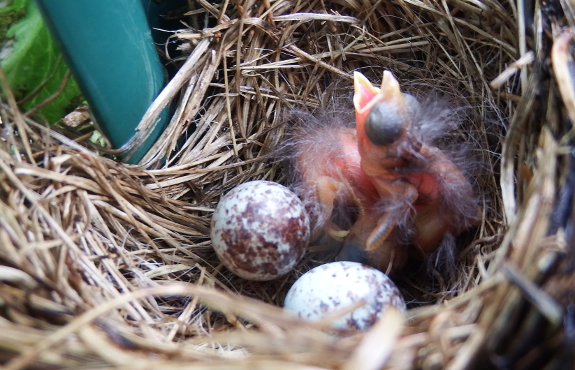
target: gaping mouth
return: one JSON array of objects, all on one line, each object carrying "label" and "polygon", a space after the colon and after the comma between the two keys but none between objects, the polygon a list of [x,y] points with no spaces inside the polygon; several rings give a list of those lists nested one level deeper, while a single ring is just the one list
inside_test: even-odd
[{"label": "gaping mouth", "polygon": [[384,70],[381,88],[374,87],[365,76],[359,72],[354,72],[354,85],[355,91],[353,101],[356,112],[362,115],[366,114],[379,102],[387,102],[391,104],[396,103],[403,105],[404,101],[404,97],[400,89],[398,81],[397,81],[389,70]]},{"label": "gaping mouth", "polygon": [[406,96],[400,90],[398,81],[393,76],[390,71],[384,71],[382,84],[380,89],[374,86],[359,72],[355,72],[354,77],[355,87],[354,104],[356,112],[356,124],[359,135],[365,138],[377,146],[382,147],[387,147],[387,150],[393,150],[390,146],[404,138],[408,135],[410,118],[407,109],[407,103]]}]

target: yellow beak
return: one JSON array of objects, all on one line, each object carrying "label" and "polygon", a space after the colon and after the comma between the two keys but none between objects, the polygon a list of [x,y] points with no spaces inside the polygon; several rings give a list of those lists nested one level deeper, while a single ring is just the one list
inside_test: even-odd
[{"label": "yellow beak", "polygon": [[404,97],[402,93],[398,82],[389,70],[384,70],[381,88],[374,87],[365,76],[359,72],[354,72],[354,91],[355,89],[353,100],[358,122],[362,122],[373,107],[373,106],[379,102],[385,101],[402,105],[404,104]]}]

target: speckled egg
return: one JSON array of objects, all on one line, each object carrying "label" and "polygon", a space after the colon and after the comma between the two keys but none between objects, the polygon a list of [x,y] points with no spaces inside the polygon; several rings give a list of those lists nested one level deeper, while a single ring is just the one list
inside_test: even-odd
[{"label": "speckled egg", "polygon": [[215,252],[224,265],[231,271],[245,279],[265,281],[277,278],[290,272],[301,259],[310,237],[309,219],[301,201],[294,193],[280,184],[268,181],[250,181],[242,184],[234,188],[221,199],[213,215],[211,225],[211,238]]},{"label": "speckled egg", "polygon": [[388,276],[376,269],[354,262],[341,261],[321,265],[309,271],[300,277],[289,290],[285,299],[284,309],[298,315],[299,317],[313,321],[317,321],[330,313],[340,311],[364,299],[366,304],[339,318],[333,322],[333,329],[349,331],[365,330],[372,326],[388,307],[393,307],[405,312],[405,302],[398,289]]}]

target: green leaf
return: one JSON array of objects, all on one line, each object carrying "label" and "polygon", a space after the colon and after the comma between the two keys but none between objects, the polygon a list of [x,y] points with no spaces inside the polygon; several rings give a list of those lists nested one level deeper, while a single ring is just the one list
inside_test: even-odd
[{"label": "green leaf", "polygon": [[13,24],[25,14],[25,8],[29,0],[0,0],[0,40],[5,40],[7,31],[9,27]]},{"label": "green leaf", "polygon": [[[20,11],[25,9],[25,14],[10,27],[6,33],[0,55],[0,63],[6,74],[10,85],[17,99],[21,100],[27,97],[40,86],[45,83],[41,90],[32,98],[21,104],[21,108],[26,112],[58,91],[68,69],[55,42],[49,32],[34,1],[28,0],[14,0],[8,8],[12,8],[12,12],[4,12],[5,8],[0,11],[0,18],[17,16]],[[70,78],[61,94],[53,101],[41,109],[38,113],[51,123],[55,123],[66,114],[74,109],[82,101],[80,89],[74,79]]]}]

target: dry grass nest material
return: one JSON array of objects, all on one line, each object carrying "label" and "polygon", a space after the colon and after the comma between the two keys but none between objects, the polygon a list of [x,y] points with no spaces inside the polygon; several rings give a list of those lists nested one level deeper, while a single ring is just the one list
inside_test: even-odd
[{"label": "dry grass nest material", "polygon": [[[465,368],[493,365],[522,367],[565,364],[564,349],[572,344],[572,327],[561,328],[571,309],[571,202],[573,183],[570,122],[575,122],[575,102],[569,49],[572,9],[555,2],[528,10],[522,1],[311,1],[222,2],[216,5],[200,0],[182,18],[190,27],[173,34],[190,54],[178,62],[182,67],[140,123],[144,133],[170,100],[178,107],[166,132],[139,166],[123,165],[96,153],[85,136],[63,135],[21,113],[7,88],[0,109],[0,361],[8,368],[298,369]],[[286,112],[292,109],[312,111],[333,109],[333,103],[350,91],[352,70],[360,70],[373,81],[380,81],[383,69],[391,69],[407,91],[437,91],[466,109],[465,121],[453,137],[475,143],[482,166],[475,179],[483,201],[483,220],[476,230],[461,238],[454,279],[432,269],[430,274],[408,273],[398,282],[411,306],[404,319],[389,311],[371,331],[337,339],[325,331],[330,322],[304,323],[283,313],[280,307],[288,287],[303,273],[320,262],[312,249],[291,274],[273,282],[249,282],[228,272],[214,255],[209,238],[210,216],[220,196],[233,187],[254,178],[285,182],[282,166],[268,156],[286,135]]]}]

